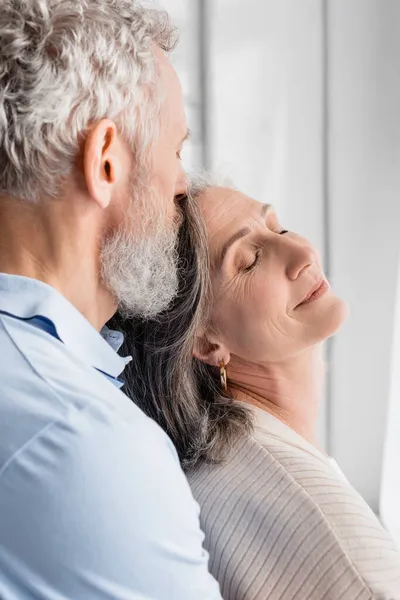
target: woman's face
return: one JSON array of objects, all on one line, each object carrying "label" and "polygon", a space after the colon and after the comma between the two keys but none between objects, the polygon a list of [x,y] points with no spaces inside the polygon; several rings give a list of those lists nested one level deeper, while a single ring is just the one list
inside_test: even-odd
[{"label": "woman's face", "polygon": [[346,316],[346,308],[342,301],[334,295],[324,275],[317,251],[308,241],[294,233],[285,231],[272,207],[260,203],[237,191],[221,188],[212,188],[198,199],[206,223],[210,250],[213,297],[210,325],[205,337],[215,350],[213,358],[207,362],[216,364],[223,359],[227,362],[232,355],[245,361],[260,364],[284,360],[327,338],[335,332]]}]

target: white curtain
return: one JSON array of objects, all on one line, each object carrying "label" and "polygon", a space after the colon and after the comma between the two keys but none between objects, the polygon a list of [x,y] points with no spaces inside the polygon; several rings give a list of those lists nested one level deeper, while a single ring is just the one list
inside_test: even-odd
[{"label": "white curtain", "polygon": [[390,396],[385,445],[380,506],[380,513],[382,521],[400,548],[400,433],[400,263],[399,265],[397,283],[396,313],[393,334],[392,356],[391,365],[392,369],[391,376]]}]

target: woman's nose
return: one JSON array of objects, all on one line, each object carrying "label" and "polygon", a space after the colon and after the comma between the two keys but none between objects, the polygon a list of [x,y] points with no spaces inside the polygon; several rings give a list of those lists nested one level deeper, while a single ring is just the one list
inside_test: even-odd
[{"label": "woman's nose", "polygon": [[301,274],[301,273],[319,262],[317,253],[313,246],[304,240],[298,240],[291,238],[289,233],[285,241],[287,256],[287,265],[286,269],[287,275],[290,280],[296,280]]}]

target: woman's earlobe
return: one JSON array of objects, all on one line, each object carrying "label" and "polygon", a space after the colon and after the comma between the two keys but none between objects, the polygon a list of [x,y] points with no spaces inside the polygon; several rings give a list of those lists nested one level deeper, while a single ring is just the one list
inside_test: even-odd
[{"label": "woman's earlobe", "polygon": [[219,367],[222,360],[226,366],[230,362],[230,354],[226,347],[217,342],[215,343],[211,342],[205,335],[201,336],[196,336],[193,351],[193,356],[199,360],[211,366]]},{"label": "woman's earlobe", "polygon": [[197,359],[208,364],[209,364],[209,360],[212,349],[211,345],[208,341],[204,336],[196,336],[193,349],[193,356]]}]

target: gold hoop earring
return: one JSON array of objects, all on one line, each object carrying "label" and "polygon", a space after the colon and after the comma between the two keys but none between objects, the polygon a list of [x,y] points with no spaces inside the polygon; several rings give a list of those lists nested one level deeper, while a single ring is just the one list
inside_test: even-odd
[{"label": "gold hoop earring", "polygon": [[223,390],[226,391],[227,391],[227,375],[224,360],[221,360],[219,364],[220,374],[221,385]]}]

